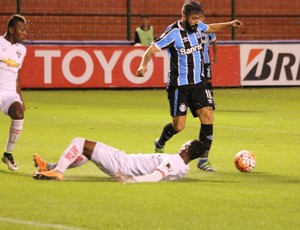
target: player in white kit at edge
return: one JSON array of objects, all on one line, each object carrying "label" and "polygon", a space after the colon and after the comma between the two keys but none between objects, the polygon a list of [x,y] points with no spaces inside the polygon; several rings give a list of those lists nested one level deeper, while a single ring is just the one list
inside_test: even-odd
[{"label": "player in white kit at edge", "polygon": [[2,158],[2,162],[7,165],[9,170],[18,170],[18,167],[14,160],[12,153],[15,147],[15,145],[23,129],[24,113],[25,108],[21,94],[20,79],[19,72],[23,63],[26,53],[26,48],[20,43],[26,38],[27,32],[27,26],[25,18],[17,14],[13,14],[8,21],[6,33],[2,36],[0,36],[0,110],[11,118],[11,122],[6,147]]},{"label": "player in white kit at edge", "polygon": [[189,169],[189,163],[190,161],[200,157],[205,153],[205,147],[203,143],[198,140],[189,141],[182,145],[177,154],[161,154],[157,153],[151,154],[129,154],[100,142],[90,141],[83,138],[74,138],[70,145],[65,150],[57,163],[46,163],[38,154],[34,154],[34,161],[38,171],[33,177],[36,179],[54,179],[63,180],[63,174],[67,169],[81,166],[88,160],[90,160],[97,165],[100,170],[119,181],[128,183],[145,182],[155,182],[163,180],[175,180],[180,179],[186,175]]}]

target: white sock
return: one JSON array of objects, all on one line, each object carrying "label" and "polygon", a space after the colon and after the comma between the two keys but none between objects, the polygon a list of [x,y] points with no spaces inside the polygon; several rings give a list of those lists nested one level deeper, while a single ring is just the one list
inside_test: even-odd
[{"label": "white sock", "polygon": [[82,155],[84,146],[85,139],[83,138],[74,138],[70,145],[66,149],[57,163],[57,164],[54,170],[61,172],[59,173],[64,173],[67,168],[73,163],[75,162],[78,157]]},{"label": "white sock", "polygon": [[12,153],[14,149],[16,143],[22,131],[23,127],[24,119],[20,120],[13,120],[12,119],[10,129],[9,131],[9,135],[7,141],[5,152]]},{"label": "white sock", "polygon": [[[87,160],[88,162],[88,159],[83,155],[79,155],[73,163],[69,165],[68,169],[70,168],[74,168],[79,167],[86,163]],[[48,169],[52,170],[56,168],[57,164],[58,163],[48,163],[47,161],[47,169]]]},{"label": "white sock", "polygon": [[86,163],[88,161],[88,157],[87,159],[84,155],[79,155],[74,162],[70,165],[69,166],[68,168],[72,168],[79,167]]}]

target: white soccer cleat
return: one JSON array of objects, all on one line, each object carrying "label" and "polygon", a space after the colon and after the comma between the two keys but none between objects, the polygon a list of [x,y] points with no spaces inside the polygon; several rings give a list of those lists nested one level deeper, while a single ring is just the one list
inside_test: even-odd
[{"label": "white soccer cleat", "polygon": [[8,153],[4,153],[2,158],[2,162],[7,165],[8,169],[12,171],[16,171],[18,170],[18,166],[17,165],[14,161],[14,159],[12,155],[13,154]]}]

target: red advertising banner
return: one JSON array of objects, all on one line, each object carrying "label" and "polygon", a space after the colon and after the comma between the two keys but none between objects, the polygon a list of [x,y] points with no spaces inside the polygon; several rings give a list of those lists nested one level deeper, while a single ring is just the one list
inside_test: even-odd
[{"label": "red advertising banner", "polygon": [[[24,62],[21,73],[21,83],[23,88],[124,88],[165,87],[167,82],[169,65],[169,59],[166,51],[157,52],[148,65],[148,71],[144,77],[137,77],[136,71],[146,48],[134,47],[91,46],[45,45],[41,46],[37,45],[29,45],[27,48],[27,55]],[[218,63],[213,65],[213,82],[214,86],[240,86],[239,45],[233,46],[219,46],[218,53]]]},{"label": "red advertising banner", "polygon": [[[212,68],[213,74],[212,83],[214,87],[236,87],[240,86],[240,50],[239,45],[225,45],[223,46],[219,45],[218,48],[218,59],[217,63],[213,64],[212,63]],[[212,54],[211,50],[210,53]]]}]

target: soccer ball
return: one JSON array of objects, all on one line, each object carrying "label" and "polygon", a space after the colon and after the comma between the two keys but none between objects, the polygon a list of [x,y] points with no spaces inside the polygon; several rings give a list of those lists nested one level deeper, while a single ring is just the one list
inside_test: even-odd
[{"label": "soccer ball", "polygon": [[235,166],[239,171],[244,172],[249,172],[253,170],[255,168],[256,164],[256,158],[254,154],[250,151],[246,150],[241,150],[243,151],[238,152],[235,157],[234,162]]}]

